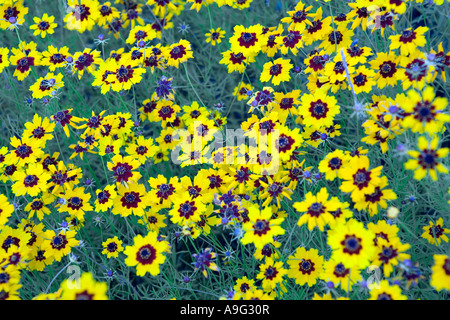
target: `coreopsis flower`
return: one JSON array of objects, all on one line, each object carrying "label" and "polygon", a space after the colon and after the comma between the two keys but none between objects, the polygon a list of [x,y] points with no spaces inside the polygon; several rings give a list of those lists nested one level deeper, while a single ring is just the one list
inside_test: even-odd
[{"label": "coreopsis flower", "polygon": [[114,203],[114,199],[117,197],[116,186],[114,185],[108,185],[104,187],[106,188],[96,190],[96,199],[94,204],[95,206],[95,211],[98,212],[106,211],[112,207]]},{"label": "coreopsis flower", "polygon": [[[137,3],[130,6],[128,6],[127,10],[122,11],[121,19],[123,22],[123,28],[127,28],[130,24],[132,29],[134,29],[137,23],[138,24],[142,26],[145,25],[145,21],[142,17],[142,8],[144,4]],[[155,35],[156,37],[156,32]]]},{"label": "coreopsis flower", "polygon": [[347,15],[347,20],[352,21],[353,21],[352,25],[351,25],[350,29],[354,30],[359,26],[361,25],[363,31],[366,31],[369,18],[371,13],[368,8],[367,3],[363,2],[362,3],[357,1],[357,2],[348,4],[353,10],[350,11]]},{"label": "coreopsis flower", "polygon": [[45,77],[41,77],[37,79],[35,83],[30,87],[30,91],[32,91],[32,97],[36,99],[41,99],[45,97],[49,97],[53,96],[56,91],[64,87],[63,76],[61,73],[56,75],[52,73],[46,73]]},{"label": "coreopsis flower", "polygon": [[448,238],[446,234],[450,233],[450,229],[444,228],[444,221],[442,217],[440,217],[434,224],[434,222],[430,220],[428,226],[424,226],[423,229],[424,232],[422,233],[421,237],[425,239],[430,243],[437,246],[441,245],[442,240],[443,241],[448,242]]},{"label": "coreopsis flower", "polygon": [[267,31],[265,34],[266,39],[263,43],[261,47],[261,52],[267,55],[267,57],[274,57],[275,55],[278,51],[281,45],[277,40],[277,38],[281,37],[283,32],[283,25],[279,24],[277,27],[272,30]]},{"label": "coreopsis flower", "polygon": [[388,223],[384,220],[379,220],[376,224],[371,222],[366,227],[370,230],[375,234],[375,238],[373,240],[375,247],[378,243],[378,240],[381,239],[387,240],[389,242],[390,240],[398,238],[398,234],[399,228],[394,224],[390,224]]},{"label": "coreopsis flower", "polygon": [[[104,62],[100,63],[99,67],[95,71],[91,72],[95,79],[92,84],[92,86],[99,87],[101,88],[101,94],[105,94],[111,90],[113,85],[116,80],[115,74],[118,70],[117,65],[114,61]],[[109,78],[110,74],[113,76]],[[111,80],[111,82],[107,80]]]},{"label": "coreopsis flower", "polygon": [[69,231],[61,231],[60,233],[56,233],[52,230],[45,231],[43,236],[44,240],[41,246],[41,250],[47,253],[53,257],[55,261],[60,261],[63,257],[68,255],[72,250],[72,248],[79,245],[79,240],[75,239],[76,232],[71,230]]},{"label": "coreopsis flower", "polygon": [[42,53],[41,66],[48,66],[49,70],[53,72],[58,68],[66,67],[68,58],[73,59],[71,55],[67,46],[61,47],[59,49],[51,45],[47,46],[47,51],[43,51]]},{"label": "coreopsis flower", "polygon": [[293,255],[288,256],[287,264],[290,266],[287,273],[287,277],[295,279],[295,283],[302,286],[302,285],[306,284],[310,287],[316,284],[318,278],[323,271],[323,256],[319,255],[318,250],[313,248],[307,251],[304,247],[298,247]]},{"label": "coreopsis flower", "polygon": [[10,65],[10,62],[8,57],[9,53],[9,49],[5,47],[1,48],[0,49],[0,73],[2,73],[4,69]]},{"label": "coreopsis flower", "polygon": [[370,61],[370,64],[373,70],[376,70],[377,72],[374,78],[376,82],[378,88],[383,88],[386,86],[396,86],[399,79],[399,68],[398,68],[401,56],[396,56],[394,52],[385,53],[383,52],[379,52],[374,60]]},{"label": "coreopsis flower", "polygon": [[129,90],[133,85],[138,83],[142,80],[142,76],[146,71],[146,69],[139,67],[139,61],[135,61],[128,59],[120,59],[115,65],[115,67],[111,69],[116,71],[112,73],[107,75],[106,81],[111,84],[111,90],[118,92],[124,90]]},{"label": "coreopsis flower", "polygon": [[401,288],[397,285],[393,284],[393,285],[390,284],[388,280],[381,280],[379,286],[373,286],[369,292],[370,294],[369,300],[407,300],[406,296],[402,294]]},{"label": "coreopsis flower", "polygon": [[427,62],[431,63],[430,68],[430,73],[432,74],[436,73],[440,73],[442,78],[444,82],[446,81],[445,68],[446,66],[450,68],[450,52],[446,52],[444,51],[442,42],[440,42],[438,46],[438,51],[436,52],[433,48],[430,52],[430,55],[427,56]]},{"label": "coreopsis flower", "polygon": [[138,234],[133,240],[134,244],[126,247],[123,253],[128,257],[124,260],[126,265],[132,267],[136,266],[136,274],[141,277],[146,275],[147,272],[154,276],[158,275],[160,272],[160,265],[164,263],[166,259],[165,253],[170,252],[170,246],[168,242],[164,240],[159,240],[156,232],[149,231],[147,235],[144,237]]},{"label": "coreopsis flower", "polygon": [[80,179],[82,174],[82,170],[74,165],[70,164],[66,167],[63,161],[58,161],[57,164],[53,164],[49,166],[49,171],[51,174],[51,179],[49,183],[49,187],[52,191],[52,194],[57,195],[60,188],[72,188],[78,183]]},{"label": "coreopsis flower", "polygon": [[260,181],[261,188],[259,198],[264,201],[262,205],[265,206],[269,205],[272,202],[276,203],[277,207],[280,208],[281,206],[281,199],[286,198],[292,200],[290,196],[292,195],[293,191],[284,183],[288,181],[287,177],[284,178],[284,180],[280,178],[285,174],[283,172],[279,172],[272,177],[268,176],[267,178],[267,182]]},{"label": "coreopsis flower", "polygon": [[282,92],[274,92],[274,97],[276,104],[274,104],[272,110],[278,113],[278,116],[281,123],[284,123],[289,116],[298,116],[298,106],[300,102],[300,92],[302,92],[299,89],[284,93]]},{"label": "coreopsis flower", "polygon": [[169,213],[171,217],[172,222],[181,226],[189,225],[191,223],[200,221],[201,215],[206,211],[206,207],[201,197],[196,198],[192,199],[190,195],[186,192],[184,192],[176,198],[173,199],[173,206]]},{"label": "coreopsis flower", "polygon": [[372,194],[375,192],[375,188],[380,185],[381,181],[380,173],[383,167],[381,166],[369,170],[369,157],[364,156],[352,158],[348,164],[348,166],[342,169],[343,181],[339,189],[344,192],[351,193],[352,201],[357,202],[361,199],[363,199],[366,194]]},{"label": "coreopsis flower", "polygon": [[267,293],[260,289],[256,289],[251,291],[249,290],[243,295],[240,297],[244,300],[260,300],[264,301],[269,300],[274,300],[274,297],[273,297]]},{"label": "coreopsis flower", "polygon": [[349,58],[347,62],[350,64],[350,61],[353,61],[353,64],[356,65],[360,63],[364,64],[367,60],[367,56],[368,57],[372,55],[372,49],[368,47],[359,47],[358,45],[354,44],[347,48],[345,51]]},{"label": "coreopsis flower", "polygon": [[113,18],[113,20],[109,23],[103,26],[103,29],[108,30],[108,35],[112,34],[113,35],[115,39],[119,39],[121,36],[121,31],[123,31],[124,27],[124,22],[119,18]]},{"label": "coreopsis flower", "polygon": [[250,53],[246,55],[238,51],[229,50],[221,53],[223,57],[218,63],[223,64],[227,66],[228,73],[232,73],[232,72],[236,71],[240,73],[243,73],[246,67],[249,63],[251,63],[255,62],[255,57],[254,53]]},{"label": "coreopsis flower", "polygon": [[335,97],[327,95],[323,90],[318,90],[312,94],[306,94],[302,95],[301,102],[301,107],[299,111],[299,115],[303,116],[303,124],[307,126],[311,126],[315,128],[323,127],[323,126],[327,127],[333,125],[333,122],[336,115],[340,113],[340,108]]},{"label": "coreopsis flower", "polygon": [[[280,126],[278,130],[278,137],[274,140],[275,146],[275,150],[277,150],[280,161],[288,161],[293,155],[296,150],[301,147],[304,141],[300,133],[300,129],[296,128],[292,130],[285,126]],[[273,141],[272,135],[275,133],[270,133],[271,137],[267,141]]]},{"label": "coreopsis flower", "polygon": [[330,16],[323,18],[323,11],[322,7],[319,7],[313,16],[313,20],[310,25],[306,26],[306,31],[304,34],[304,45],[311,45],[314,41],[319,40],[326,38],[326,35],[330,33],[333,29],[332,24],[332,17]]},{"label": "coreopsis flower", "polygon": [[19,46],[19,48],[11,48],[11,55],[9,59],[11,65],[17,66],[13,75],[20,81],[22,81],[28,76],[31,71],[31,66],[38,66],[41,64],[42,54],[36,50],[36,44],[32,42],[28,44],[22,43]]},{"label": "coreopsis flower", "polygon": [[267,82],[271,81],[274,85],[278,85],[282,82],[286,82],[290,80],[290,71],[293,67],[290,59],[279,58],[272,62],[268,62],[263,66],[263,70],[259,79],[263,82]]},{"label": "coreopsis flower", "polygon": [[178,105],[173,102],[175,101],[169,100],[159,100],[156,105],[155,109],[153,112],[153,118],[152,116],[153,121],[162,121],[162,127],[165,128],[168,124],[172,122],[177,118],[177,114],[181,111],[181,107]]},{"label": "coreopsis flower", "polygon": [[437,75],[432,66],[428,65],[426,62],[426,56],[422,51],[418,51],[415,53],[410,55],[407,59],[403,59],[399,65],[404,68],[401,69],[398,75],[398,78],[402,83],[403,90],[407,90],[411,87],[421,90],[423,90],[426,84],[434,81]]},{"label": "coreopsis flower", "polygon": [[[0,8],[0,15],[3,19],[0,19],[0,29],[7,29],[11,27],[13,23],[18,23],[23,24],[25,15],[29,12],[29,8],[23,5],[23,0],[18,0],[16,1],[2,1]],[[10,22],[14,20],[16,22]]]},{"label": "coreopsis flower", "polygon": [[296,5],[293,11],[287,11],[288,17],[281,18],[281,22],[284,23],[289,24],[288,30],[298,31],[303,34],[307,26],[312,26],[312,22],[308,19],[315,17],[313,16],[315,15],[309,12],[314,6],[310,6],[306,7],[304,3],[300,1]]},{"label": "coreopsis flower", "polygon": [[327,190],[324,186],[315,196],[312,192],[308,192],[305,196],[305,200],[302,202],[297,202],[293,204],[293,208],[297,211],[303,213],[299,219],[297,223],[298,226],[307,225],[310,231],[317,226],[320,231],[324,231],[324,226],[328,224],[333,218],[330,211],[335,211],[340,207],[339,202],[335,197],[328,199],[329,195]]},{"label": "coreopsis flower", "polygon": [[52,134],[54,130],[55,124],[50,122],[49,118],[46,117],[42,118],[37,114],[35,114],[32,121],[24,123],[25,129],[21,137],[27,138],[34,139],[42,142],[42,146],[45,146],[46,142],[53,139],[53,134]]},{"label": "coreopsis flower", "polygon": [[261,24],[257,24],[251,26],[247,28],[241,25],[236,25],[233,30],[234,30],[233,36],[229,40],[231,47],[231,51],[238,53],[242,53],[242,55],[247,56],[255,56],[261,51],[261,47],[264,41],[265,37],[263,34],[263,28]]},{"label": "coreopsis flower", "polygon": [[[54,202],[54,198],[51,194],[47,192],[43,192],[43,194],[39,197],[37,197],[31,200],[24,209],[25,211],[29,212],[28,217],[28,219],[32,219],[35,215],[39,220],[42,220],[45,215],[49,215],[51,212],[48,206],[49,205],[53,202]],[[1,223],[0,221],[0,225],[1,227]]]},{"label": "coreopsis flower", "polygon": [[99,10],[100,6],[98,0],[67,0],[68,7],[68,12],[64,18],[65,26],[68,30],[76,30],[81,33],[92,30],[100,16],[100,12]]},{"label": "coreopsis flower", "polygon": [[1,231],[8,221],[9,218],[14,211],[14,207],[13,205],[9,203],[8,199],[5,195],[1,194],[0,195],[0,229]]},{"label": "coreopsis flower", "polygon": [[55,206],[58,208],[58,212],[67,212],[70,216],[75,217],[82,219],[85,213],[94,210],[90,203],[91,193],[85,193],[85,187],[76,187],[74,188],[66,188],[60,196],[62,200]]},{"label": "coreopsis flower", "polygon": [[103,248],[102,253],[103,254],[107,256],[107,258],[111,258],[112,257],[117,258],[119,254],[119,253],[123,251],[122,242],[122,240],[119,240],[117,236],[108,239],[102,243]]},{"label": "coreopsis flower", "polygon": [[190,42],[186,40],[182,39],[177,43],[175,43],[169,46],[163,53],[167,60],[167,66],[173,66],[178,68],[180,63],[184,63],[189,59],[193,59],[193,53]]},{"label": "coreopsis flower", "polygon": [[169,13],[175,13],[178,11],[177,6],[177,0],[147,0],[147,4],[151,6],[154,5],[152,8],[153,13],[158,17],[164,17],[169,15]]},{"label": "coreopsis flower", "polygon": [[327,243],[332,249],[331,259],[342,262],[346,268],[354,269],[362,269],[368,266],[373,258],[376,250],[374,243],[375,234],[371,231],[365,228],[363,223],[353,219],[349,219],[346,223],[335,225],[328,233]]},{"label": "coreopsis flower", "polygon": [[279,35],[275,40],[275,42],[279,47],[280,52],[284,55],[288,54],[289,51],[296,55],[298,54],[298,52],[304,45],[302,38],[302,36],[299,31],[297,31],[289,30],[287,34],[285,36]]},{"label": "coreopsis flower", "polygon": [[208,33],[205,34],[206,40],[207,43],[211,43],[212,46],[215,46],[217,44],[222,42],[222,40],[225,36],[225,34],[226,32],[220,28],[215,29],[213,28],[211,29],[210,29]]},{"label": "coreopsis flower", "polygon": [[377,84],[376,83],[375,79],[376,73],[372,70],[367,68],[363,65],[362,65],[360,66],[359,66],[355,73],[351,76],[351,82],[352,80],[354,90],[356,94],[363,92],[367,93],[371,91],[373,86]]},{"label": "coreopsis flower", "polygon": [[120,13],[116,7],[112,6],[111,5],[111,1],[110,3],[109,1],[99,5],[98,9],[99,13],[97,21],[97,24],[101,27],[102,27],[111,23],[115,19],[116,19],[120,18]]},{"label": "coreopsis flower", "polygon": [[257,289],[256,285],[255,284],[255,280],[251,279],[248,279],[247,276],[242,276],[236,280],[234,287],[233,287],[235,294],[234,298],[236,299],[240,299],[245,296],[247,292],[251,292]]},{"label": "coreopsis flower", "polygon": [[162,51],[166,49],[166,47],[161,47],[161,44],[157,44],[156,46],[152,46],[145,49],[144,48],[144,52],[143,63],[145,67],[150,68],[151,73],[153,74],[156,68],[157,68],[163,71],[165,70],[167,60]]},{"label": "coreopsis flower", "polygon": [[410,28],[406,29],[399,35],[393,35],[388,38],[391,42],[389,47],[391,51],[392,50],[399,49],[402,56],[408,56],[408,54],[412,54],[417,51],[419,47],[423,47],[427,42],[424,34],[430,29],[427,27],[423,26],[415,29]]},{"label": "coreopsis flower", "polygon": [[147,229],[149,231],[159,232],[160,229],[165,227],[168,225],[164,222],[167,216],[164,214],[160,214],[151,210],[146,212],[145,212],[143,216],[138,221],[139,224],[144,225]]},{"label": "coreopsis flower", "polygon": [[446,158],[449,152],[450,148],[442,148],[438,149],[439,139],[437,136],[434,136],[430,142],[423,136],[418,137],[418,147],[420,151],[412,150],[408,151],[408,155],[414,158],[407,161],[404,165],[406,170],[414,170],[414,179],[421,180],[429,173],[431,177],[434,181],[437,181],[437,172],[448,174],[448,168],[438,161],[441,158]]},{"label": "coreopsis flower", "polygon": [[142,175],[138,172],[133,170],[139,169],[140,162],[132,156],[126,156],[124,157],[118,154],[116,154],[107,165],[108,169],[113,172],[113,175],[116,181],[117,185],[126,184],[126,185],[136,183],[140,179]]},{"label": "coreopsis flower", "polygon": [[32,138],[24,137],[23,136],[21,140],[15,137],[10,137],[10,143],[13,148],[5,157],[7,163],[16,165],[18,167],[22,167],[27,164],[31,164],[36,162],[44,153],[42,147],[43,142]]},{"label": "coreopsis flower", "polygon": [[242,10],[250,7],[250,3],[251,4],[253,0],[216,0],[215,2],[217,3],[219,7],[222,5],[226,4],[230,5],[234,8],[236,8],[240,10]]},{"label": "coreopsis flower", "polygon": [[84,272],[78,280],[78,285],[73,285],[72,280],[68,279],[61,283],[60,287],[62,291],[61,296],[58,300],[107,300],[109,299],[107,294],[108,290],[108,285],[104,282],[99,282],[94,279],[92,273],[88,272]]},{"label": "coreopsis flower", "polygon": [[347,166],[348,162],[350,161],[350,157],[341,150],[337,149],[335,151],[328,153],[324,159],[320,162],[318,168],[321,173],[325,173],[326,180],[333,181],[337,176],[339,179],[343,179],[342,169]]},{"label": "coreopsis flower", "polygon": [[150,187],[149,196],[153,208],[170,208],[174,200],[175,196],[182,187],[179,181],[178,177],[174,176],[169,179],[165,178],[164,176],[159,174],[157,177],[150,177],[149,182]]},{"label": "coreopsis flower", "polygon": [[50,178],[50,174],[43,170],[42,164],[38,163],[32,163],[27,168],[22,171],[18,171],[11,177],[14,182],[11,188],[14,193],[18,196],[24,195],[37,196],[40,192],[44,192],[47,188],[47,183]]},{"label": "coreopsis flower", "polygon": [[113,206],[111,212],[116,215],[119,215],[123,217],[127,217],[131,214],[138,216],[144,216],[145,210],[149,205],[149,197],[144,185],[135,183],[127,186],[121,185],[118,187],[117,194],[113,201]]},{"label": "coreopsis flower", "polygon": [[134,44],[135,45],[139,43],[139,41],[149,42],[155,38],[156,38],[156,32],[152,29],[150,25],[143,25],[145,26],[138,25],[140,26],[133,27],[130,31],[128,38],[126,39],[126,43],[130,44],[130,45]]},{"label": "coreopsis flower", "polygon": [[260,272],[257,274],[256,279],[262,280],[262,287],[265,292],[269,292],[276,289],[278,284],[280,286],[283,281],[284,276],[289,272],[283,267],[283,261],[276,261],[270,258],[266,259],[265,263],[260,265],[259,268]]},{"label": "coreopsis flower", "polygon": [[404,244],[400,242],[399,238],[396,238],[389,241],[382,239],[378,239],[377,244],[375,256],[374,260],[371,262],[375,265],[383,268],[383,272],[386,277],[389,277],[393,271],[394,267],[398,265],[400,261],[403,261],[407,259],[410,259],[410,255],[404,252],[411,248],[411,245],[407,243]]},{"label": "coreopsis flower", "polygon": [[433,254],[434,261],[434,265],[432,267],[432,272],[430,284],[432,286],[438,291],[444,290],[450,290],[450,256],[443,254]]},{"label": "coreopsis flower", "polygon": [[327,55],[328,54],[340,52],[341,48],[346,48],[352,44],[354,32],[345,25],[340,25],[330,30],[324,35],[324,39],[321,43],[320,46],[324,51]]},{"label": "coreopsis flower", "polygon": [[387,200],[393,200],[397,199],[397,195],[395,193],[392,189],[384,189],[388,184],[388,180],[386,177],[382,177],[379,185],[375,187],[375,191],[373,193],[367,194],[357,202],[355,203],[354,207],[359,210],[367,210],[370,216],[376,215],[379,211],[379,207],[383,209],[387,209]]},{"label": "coreopsis flower", "polygon": [[78,52],[73,55],[73,61],[74,61],[72,69],[72,73],[78,73],[78,79],[80,79],[85,72],[89,73],[93,73],[96,69],[99,64],[103,61],[100,56],[101,52],[97,50],[92,50],[88,48],[84,48],[83,52]]},{"label": "coreopsis flower", "polygon": [[[333,60],[328,62],[324,65],[323,72],[323,79],[321,76],[321,80],[327,80],[329,81],[321,86],[325,91],[331,86],[332,92],[336,92],[341,89],[347,89],[347,78],[344,63],[342,59],[342,55],[339,54],[335,56]],[[354,74],[355,68],[356,60],[349,58],[348,54],[344,53],[349,74]]]},{"label": "coreopsis flower", "polygon": [[242,227],[245,235],[241,239],[241,243],[245,245],[252,243],[258,248],[260,248],[271,241],[275,235],[276,236],[283,235],[286,231],[280,226],[284,220],[283,218],[273,218],[272,207],[266,207],[261,210],[256,206],[254,205],[247,208],[248,210],[248,221],[244,223]]},{"label": "coreopsis flower", "polygon": [[413,89],[407,92],[407,99],[402,103],[402,107],[405,113],[405,117],[403,118],[402,123],[405,127],[410,128],[414,132],[422,133],[427,132],[432,134],[440,131],[445,123],[450,122],[450,115],[444,112],[446,107],[448,104],[448,99],[444,97],[437,97],[434,88],[431,86],[427,86],[421,93]]},{"label": "coreopsis flower", "polygon": [[332,282],[335,287],[340,286],[341,290],[348,291],[352,290],[353,286],[362,280],[360,270],[356,268],[351,269],[344,266],[344,264],[335,260],[331,259],[324,262],[323,267],[323,271],[320,275],[320,279],[328,282]]},{"label": "coreopsis flower", "polygon": [[40,35],[42,39],[43,38],[50,34],[54,34],[54,29],[58,26],[56,25],[58,24],[54,23],[55,18],[54,16],[50,16],[46,13],[44,13],[42,17],[43,18],[34,17],[33,20],[35,24],[34,24],[30,26],[30,30],[34,30],[33,35],[35,36]]}]

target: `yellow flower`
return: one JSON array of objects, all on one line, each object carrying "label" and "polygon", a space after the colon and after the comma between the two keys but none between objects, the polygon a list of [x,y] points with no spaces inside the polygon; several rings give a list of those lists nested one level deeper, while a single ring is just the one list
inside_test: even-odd
[{"label": "yellow flower", "polygon": [[307,284],[310,287],[317,283],[317,279],[323,270],[323,257],[318,254],[318,250],[313,248],[307,251],[304,247],[300,247],[296,249],[295,254],[288,257],[287,264],[289,265],[289,269],[287,273],[287,276],[294,279],[296,284],[301,285]]},{"label": "yellow flower", "polygon": [[86,30],[90,31],[95,26],[96,22],[101,15],[99,9],[100,6],[98,0],[67,0],[68,10],[65,12],[68,12],[64,18],[65,26],[68,30],[76,30],[80,33],[86,32]]},{"label": "yellow flower", "polygon": [[190,42],[186,40],[182,39],[177,43],[171,45],[162,52],[167,60],[167,65],[172,66],[178,68],[180,63],[184,63],[189,59],[193,59],[193,54]]},{"label": "yellow flower", "polygon": [[320,231],[324,231],[324,226],[328,224],[333,218],[330,212],[338,209],[340,205],[336,198],[332,198],[328,200],[329,195],[326,188],[324,187],[315,195],[313,195],[312,192],[308,192],[305,196],[305,200],[302,202],[297,202],[293,204],[293,208],[294,208],[299,212],[303,213],[299,219],[296,225],[301,226],[307,224],[309,231],[313,230],[313,228],[317,226]]},{"label": "yellow flower", "polygon": [[124,253],[127,257],[125,260],[125,264],[131,267],[136,266],[136,274],[142,277],[148,272],[153,276],[160,274],[160,265],[164,263],[166,259],[165,255],[162,253],[170,252],[170,246],[167,241],[158,239],[158,233],[150,231],[144,238],[140,235],[135,236],[133,240],[134,244],[126,247]]},{"label": "yellow flower", "polygon": [[336,115],[340,113],[340,108],[335,97],[327,95],[324,90],[318,90],[311,94],[303,94],[301,100],[302,104],[298,114],[303,117],[303,124],[307,126],[311,126],[318,129],[320,127],[327,127],[333,125],[333,122]]},{"label": "yellow flower", "polygon": [[287,270],[283,268],[283,261],[275,261],[274,259],[268,258],[265,263],[259,266],[260,271],[257,275],[256,279],[262,280],[262,287],[265,292],[269,292],[277,288],[277,285],[281,285],[283,281],[283,277],[287,274]]},{"label": "yellow flower", "polygon": [[441,241],[443,241],[448,242],[449,240],[446,234],[450,233],[450,229],[444,228],[444,222],[442,217],[441,217],[435,222],[437,223],[433,223],[433,221],[429,221],[429,225],[423,227],[424,233],[420,236],[425,239],[430,243],[434,245],[441,245]]},{"label": "yellow flower", "polygon": [[242,227],[244,232],[244,235],[240,242],[245,245],[252,243],[258,248],[262,247],[266,244],[272,241],[274,236],[284,235],[285,231],[281,226],[281,225],[285,218],[277,218],[273,219],[272,216],[273,215],[271,207],[266,207],[261,210],[255,205],[251,205],[253,206],[248,207],[248,221],[244,223]]},{"label": "yellow flower", "polygon": [[29,165],[25,170],[21,171],[16,171],[11,178],[15,182],[11,187],[16,196],[29,195],[33,197],[38,195],[39,193],[47,190],[47,182],[50,178],[50,174],[43,170],[43,165],[39,163],[35,163]]},{"label": "yellow flower", "polygon": [[122,243],[123,242],[116,237],[118,236],[115,236],[115,237],[108,239],[102,243],[104,250],[103,248],[102,254],[106,255],[109,258],[113,257],[116,258],[118,257],[119,253],[123,251]]},{"label": "yellow flower", "polygon": [[62,257],[66,256],[71,252],[72,248],[79,245],[79,241],[75,239],[76,231],[63,231],[57,234],[52,230],[47,230],[43,236],[45,240],[43,241],[41,249],[45,252],[48,252],[49,256],[53,256],[56,261],[61,261]]},{"label": "yellow flower", "polygon": [[373,241],[375,237],[373,232],[365,228],[363,223],[353,219],[349,219],[346,223],[335,225],[328,233],[327,241],[333,251],[332,252],[331,259],[342,262],[346,268],[352,268],[362,269],[367,267],[374,256],[376,248]]},{"label": "yellow flower", "polygon": [[229,40],[231,47],[231,51],[237,53],[241,53],[245,56],[254,56],[258,54],[264,41],[265,35],[263,35],[263,26],[259,24],[255,24],[247,28],[241,25],[235,25],[234,30],[233,36]]},{"label": "yellow flower", "polygon": [[372,285],[372,289],[370,291],[370,298],[367,300],[407,300],[406,296],[402,294],[401,288],[397,285],[390,285],[388,280],[381,280],[379,286],[375,285]]},{"label": "yellow flower", "polygon": [[432,86],[427,86],[420,93],[413,89],[407,92],[407,97],[402,104],[402,108],[406,114],[401,123],[404,127],[409,128],[414,132],[422,133],[426,132],[431,134],[440,132],[445,123],[450,122],[450,115],[444,112],[448,104],[448,99],[444,97],[437,97]]},{"label": "yellow flower", "polygon": [[32,91],[32,97],[38,99],[46,97],[50,97],[54,95],[60,88],[64,87],[64,83],[62,80],[64,75],[60,74],[56,75],[52,73],[47,73],[44,77],[38,78],[34,84],[30,87],[30,91]]},{"label": "yellow flower", "polygon": [[286,82],[290,80],[290,71],[294,66],[289,62],[292,60],[288,59],[287,60],[280,58],[272,62],[268,62],[264,64],[262,74],[261,72],[260,80],[263,82],[267,82],[272,81],[273,85],[278,85],[282,82]]},{"label": "yellow flower", "polygon": [[388,38],[391,42],[389,47],[391,51],[399,48],[402,56],[408,56],[408,54],[413,54],[417,51],[419,47],[423,47],[427,42],[424,34],[429,30],[428,27],[421,26],[423,27],[417,27],[414,31],[412,28],[405,29],[400,35],[393,35]]},{"label": "yellow flower", "polygon": [[418,147],[421,151],[412,150],[408,151],[408,155],[414,158],[407,161],[404,165],[405,169],[410,170],[414,170],[414,179],[421,180],[429,173],[431,177],[434,181],[437,181],[437,172],[448,174],[448,169],[441,163],[437,160],[441,158],[445,159],[449,152],[450,148],[444,148],[438,149],[439,139],[437,136],[434,136],[430,143],[427,139],[423,136],[418,137]]},{"label": "yellow flower", "polygon": [[108,300],[107,292],[108,290],[108,285],[103,282],[97,282],[93,277],[92,273],[88,272],[84,272],[80,278],[76,280],[68,279],[63,282],[60,287],[62,290],[62,294],[59,300]]},{"label": "yellow flower", "polygon": [[42,17],[43,18],[34,17],[33,20],[36,23],[30,26],[30,30],[34,30],[33,35],[36,36],[40,34],[41,38],[45,38],[47,34],[54,34],[54,29],[58,26],[56,25],[58,24],[54,23],[55,18],[54,16],[50,16],[46,13],[44,13]]},{"label": "yellow flower", "polygon": [[434,287],[437,291],[446,290],[450,290],[450,257],[446,255],[442,254],[434,254],[433,257],[435,262],[432,268],[433,274],[432,272],[431,278],[430,285]]},{"label": "yellow flower", "polygon": [[222,38],[224,38],[226,32],[220,28],[214,29],[215,28],[211,29],[210,29],[208,33],[205,34],[207,43],[211,43],[212,46],[215,46],[217,44],[222,42]]}]

